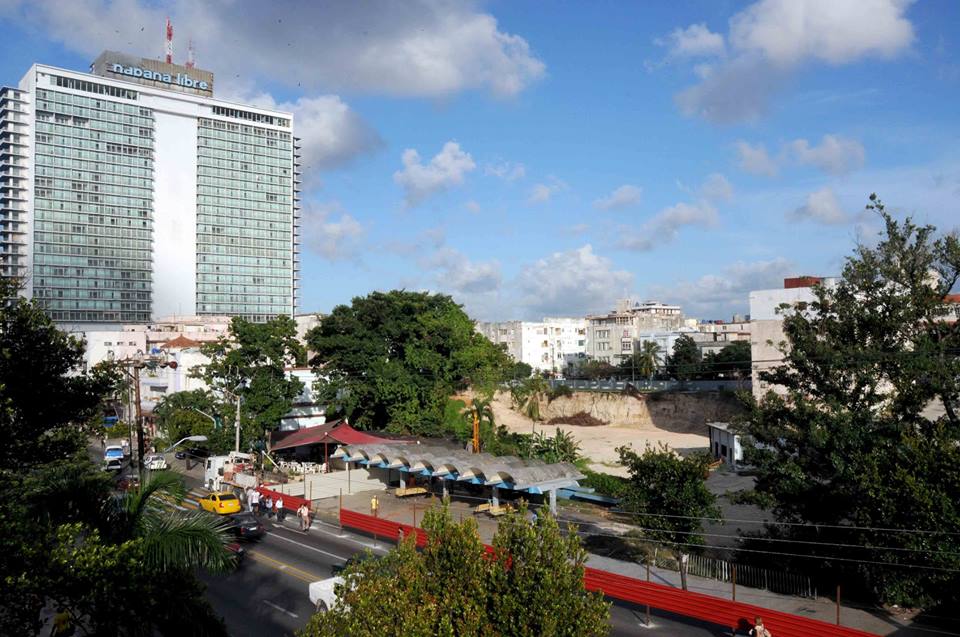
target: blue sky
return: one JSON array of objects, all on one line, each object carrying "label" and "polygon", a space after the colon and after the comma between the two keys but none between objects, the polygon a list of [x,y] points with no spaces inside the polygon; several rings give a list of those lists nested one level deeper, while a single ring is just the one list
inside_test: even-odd
[{"label": "blue sky", "polygon": [[960,224],[956,203],[960,190],[958,98],[960,94],[960,5],[946,0],[760,0],[756,2],[619,3],[447,2],[282,3],[61,0],[34,3],[0,0],[3,83],[14,84],[34,61],[83,70],[103,48],[156,57],[162,53],[163,20],[169,15],[175,27],[175,59],[183,60],[188,38],[194,41],[199,66],[215,72],[217,96],[292,109],[305,146],[306,176],[302,311],[323,311],[372,291],[402,287],[451,293],[477,320],[526,319],[602,311],[624,296],[680,303],[691,317],[722,318],[747,310],[748,290],[779,286],[784,275],[836,273],[856,242],[876,236],[876,219],[861,212],[870,192],[877,191],[892,209],[952,231]]}]

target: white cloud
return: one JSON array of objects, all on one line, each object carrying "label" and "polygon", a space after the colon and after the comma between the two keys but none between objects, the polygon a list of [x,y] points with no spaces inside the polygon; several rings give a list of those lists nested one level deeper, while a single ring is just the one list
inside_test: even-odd
[{"label": "white cloud", "polygon": [[[787,80],[803,65],[816,62],[834,65],[848,64],[868,57],[893,58],[908,50],[914,39],[913,25],[905,16],[910,0],[760,0],[731,17],[727,41],[732,54],[698,75],[701,81],[677,94],[676,101],[682,112],[718,123],[733,123],[753,120],[765,114],[771,99],[788,84]],[[692,38],[691,42],[710,42],[708,38]]]},{"label": "white cloud", "polygon": [[496,260],[481,262],[472,261],[463,253],[444,244],[432,254],[421,260],[421,267],[436,271],[436,280],[438,288],[459,295],[467,295],[488,293],[499,289],[502,279],[500,265]]},{"label": "white cloud", "polygon": [[711,173],[700,187],[700,193],[703,198],[713,201],[730,201],[733,197],[734,191],[733,187],[723,174],[717,173]]},{"label": "white cloud", "polygon": [[457,142],[449,141],[436,156],[432,158],[428,164],[423,164],[416,149],[406,149],[402,155],[403,169],[394,173],[393,180],[404,189],[406,205],[412,207],[417,205],[433,194],[463,183],[466,174],[472,171],[476,166],[470,154],[463,151]]},{"label": "white cloud", "polygon": [[[349,260],[359,260],[361,240],[365,234],[365,229],[354,217],[343,211],[338,201],[313,205],[308,205],[304,208],[302,234],[305,245],[308,249],[330,261]],[[335,218],[338,212],[340,217]]]},{"label": "white cloud", "polygon": [[679,230],[685,226],[713,226],[719,221],[716,209],[708,201],[699,201],[693,204],[682,202],[662,210],[646,223],[637,231],[624,233],[617,245],[628,250],[639,251],[648,251],[674,241],[679,234]]},{"label": "white cloud", "polygon": [[852,62],[868,56],[891,58],[899,54],[912,43],[914,35],[912,24],[903,15],[911,2],[902,0],[761,0],[731,18],[729,38],[732,46],[743,53],[757,53],[779,66],[792,66],[808,60],[817,60],[836,65]]},{"label": "white cloud", "polygon": [[315,97],[302,97],[293,102],[278,102],[268,93],[249,94],[241,91],[223,96],[228,99],[232,98],[257,106],[293,113],[295,133],[302,141],[302,168],[309,182],[315,180],[319,171],[338,167],[365,153],[374,151],[384,144],[378,133],[374,130],[337,95],[323,95]]},{"label": "white cloud", "polygon": [[707,319],[722,319],[729,320],[734,313],[745,313],[749,311],[749,291],[782,287],[782,279],[794,273],[792,264],[783,257],[767,261],[737,262],[725,268],[719,273],[705,275],[693,281],[679,281],[666,285],[655,285],[648,289],[648,295],[672,303],[676,303],[682,306],[686,315]]},{"label": "white cloud", "polygon": [[528,202],[532,204],[538,204],[548,202],[555,194],[568,189],[568,185],[561,180],[553,176],[549,176],[546,182],[537,183],[531,188],[528,198]]},{"label": "white cloud", "polygon": [[467,210],[475,214],[480,212],[482,208],[478,202],[474,200],[469,200],[463,205]]},{"label": "white cloud", "polygon": [[775,177],[784,165],[795,164],[813,166],[831,175],[842,175],[862,167],[865,162],[866,152],[862,144],[856,140],[837,135],[828,134],[823,137],[819,145],[812,145],[807,139],[797,139],[782,145],[776,157],[771,157],[763,144],[752,145],[742,140],[737,142],[736,146],[739,166],[745,171],[754,174]]},{"label": "white cloud", "polygon": [[737,142],[736,147],[738,158],[738,164],[741,169],[749,173],[757,175],[772,176],[778,175],[779,167],[777,163],[768,153],[764,144],[752,145],[742,140]]},{"label": "white cloud", "polygon": [[493,16],[478,9],[474,3],[435,2],[430,0],[315,3],[264,3],[245,0],[225,4],[172,0],[161,5],[145,0],[52,0],[45,2],[9,2],[3,9],[7,19],[20,20],[71,50],[93,56],[105,49],[126,51],[152,58],[157,57],[165,16],[171,16],[175,31],[175,59],[183,60],[188,37],[194,40],[201,68],[213,69],[220,78],[242,77],[301,87],[309,91],[343,90],[400,96],[442,97],[469,90],[487,91],[499,96],[514,96],[545,75],[545,64],[532,53],[524,37],[502,31]]},{"label": "white cloud", "polygon": [[525,164],[519,163],[515,163],[507,161],[496,163],[491,163],[484,166],[484,174],[488,176],[494,176],[509,181],[513,181],[524,178],[526,174]]},{"label": "white cloud", "polygon": [[837,175],[844,174],[863,166],[865,159],[865,150],[861,143],[855,140],[833,135],[824,135],[819,146],[811,146],[806,139],[798,139],[789,144],[789,150],[792,156],[801,164],[813,165],[830,174]]},{"label": "white cloud", "polygon": [[641,200],[642,188],[629,184],[625,184],[617,188],[611,193],[605,197],[597,199],[593,204],[594,208],[602,210],[616,210],[636,206]]},{"label": "white cloud", "polygon": [[720,34],[711,32],[704,23],[690,25],[686,28],[677,28],[664,38],[655,40],[658,45],[669,47],[668,55],[672,57],[694,57],[722,55],[725,50],[724,37]]},{"label": "white cloud", "polygon": [[852,220],[851,216],[844,212],[831,188],[825,187],[808,195],[805,204],[788,214],[788,218],[800,221],[805,220],[827,225],[833,225],[846,223]]},{"label": "white cloud", "polygon": [[610,259],[595,254],[591,245],[587,244],[579,248],[564,252],[556,252],[524,267],[516,278],[515,285],[520,298],[519,303],[528,319],[546,315],[581,316],[587,313],[609,309],[617,299],[630,293],[633,283],[633,274],[623,270],[615,270]]}]

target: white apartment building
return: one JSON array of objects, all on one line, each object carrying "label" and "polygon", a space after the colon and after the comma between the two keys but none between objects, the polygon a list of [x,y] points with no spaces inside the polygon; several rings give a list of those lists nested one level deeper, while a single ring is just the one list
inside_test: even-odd
[{"label": "white apartment building", "polygon": [[536,370],[544,372],[561,373],[587,355],[587,319],[571,318],[545,318],[539,322],[512,321],[489,323],[477,323],[476,329],[494,343],[502,346],[515,361],[527,363]]},{"label": "white apartment building", "polygon": [[760,372],[779,365],[785,360],[779,346],[785,339],[783,328],[783,318],[777,309],[784,304],[792,306],[802,302],[808,303],[815,300],[811,286],[820,282],[831,286],[836,279],[805,276],[784,279],[784,287],[776,289],[751,291],[749,296],[750,312],[750,333],[752,368],[752,390],[755,397],[760,398],[772,387],[761,381],[759,377]]},{"label": "white apartment building", "polygon": [[614,311],[599,315],[590,315],[586,317],[587,327],[588,356],[595,360],[615,365],[625,358],[629,358],[636,350],[636,344],[641,334],[677,331],[685,324],[680,306],[664,304],[656,301],[634,302],[622,299]]},{"label": "white apartment building", "polygon": [[0,87],[0,276],[23,277],[26,296],[36,299],[55,322],[80,330],[130,323],[146,323],[168,315],[227,315],[262,321],[279,314],[293,315],[297,304],[299,269],[299,153],[290,113],[227,102],[213,98],[214,74],[199,69],[107,51],[97,57],[88,74],[35,63],[15,87]]}]

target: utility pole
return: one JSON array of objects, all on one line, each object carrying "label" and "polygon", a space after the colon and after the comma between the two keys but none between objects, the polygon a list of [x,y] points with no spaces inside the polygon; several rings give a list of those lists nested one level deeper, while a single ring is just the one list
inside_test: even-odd
[{"label": "utility pole", "polygon": [[135,393],[135,401],[137,434],[138,474],[142,477],[144,470],[144,438],[141,399],[139,365],[133,365],[133,374]]},{"label": "utility pole", "polygon": [[239,395],[235,395],[236,399],[236,413],[235,436],[235,451],[239,453],[240,441],[240,429],[241,407],[241,400]]}]

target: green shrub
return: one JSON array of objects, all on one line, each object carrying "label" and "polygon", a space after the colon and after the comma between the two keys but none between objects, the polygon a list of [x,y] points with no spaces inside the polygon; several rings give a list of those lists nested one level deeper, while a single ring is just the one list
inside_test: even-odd
[{"label": "green shrub", "polygon": [[597,494],[613,497],[621,497],[627,484],[627,479],[622,477],[604,473],[592,471],[588,469],[581,471],[587,478],[579,481],[581,486],[595,489]]}]

